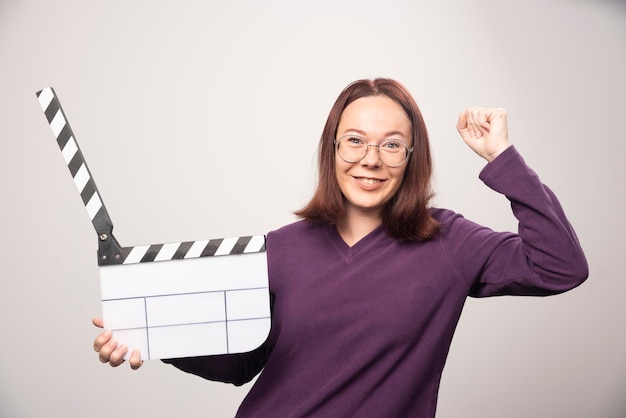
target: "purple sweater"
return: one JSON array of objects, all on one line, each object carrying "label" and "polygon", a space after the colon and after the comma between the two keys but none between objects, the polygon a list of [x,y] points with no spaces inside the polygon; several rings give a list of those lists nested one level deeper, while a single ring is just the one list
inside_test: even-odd
[{"label": "purple sweater", "polygon": [[164,360],[183,370],[208,379],[243,385],[264,369],[239,409],[237,417],[434,417],[440,380],[455,328],[467,296],[483,297],[498,295],[548,295],[563,292],[582,283],[589,272],[580,245],[555,196],[526,165],[514,147],[510,147],[482,171],[480,177],[491,188],[506,195],[519,222],[519,234],[496,232],[476,224],[449,210],[432,208],[432,214],[441,224],[440,234],[426,242],[401,242],[389,236],[381,226],[349,248],[332,225],[318,225],[302,221],[284,227],[267,235],[267,251],[273,311],[271,332],[266,344],[248,354]]}]

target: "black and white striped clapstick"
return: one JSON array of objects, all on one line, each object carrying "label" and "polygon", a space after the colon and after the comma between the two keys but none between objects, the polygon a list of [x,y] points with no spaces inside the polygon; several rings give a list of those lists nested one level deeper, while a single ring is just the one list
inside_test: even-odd
[{"label": "black and white striped clapstick", "polygon": [[104,325],[112,330],[119,341],[129,346],[129,353],[136,348],[142,352],[142,359],[182,357],[243,352],[252,350],[262,344],[270,330],[270,314],[265,237],[261,235],[128,247],[122,247],[113,234],[113,224],[54,90],[49,86],[36,93],[37,97],[59,146],[98,237],[98,263],[100,274]]}]

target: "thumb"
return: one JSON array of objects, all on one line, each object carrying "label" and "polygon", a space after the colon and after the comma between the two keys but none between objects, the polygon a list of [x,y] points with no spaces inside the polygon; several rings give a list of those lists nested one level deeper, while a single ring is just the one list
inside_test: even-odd
[{"label": "thumb", "polygon": [[460,112],[456,126],[457,130],[460,132],[463,130],[467,129],[467,116],[466,112]]},{"label": "thumb", "polygon": [[456,126],[457,131],[465,142],[468,143],[472,140],[473,134],[468,124],[468,115],[466,111],[459,112],[458,120]]},{"label": "thumb", "polygon": [[93,318],[92,321],[93,325],[94,325],[99,328],[103,328],[104,326],[102,318]]}]

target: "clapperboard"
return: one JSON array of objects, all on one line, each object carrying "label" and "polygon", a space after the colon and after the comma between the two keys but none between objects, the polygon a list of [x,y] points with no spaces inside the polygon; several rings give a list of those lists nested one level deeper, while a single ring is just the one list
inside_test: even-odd
[{"label": "clapperboard", "polygon": [[128,353],[139,348],[143,359],[157,359],[246,352],[255,349],[265,341],[270,329],[270,306],[265,239],[263,235],[127,247],[122,247],[112,233],[113,225],[55,92],[48,86],[36,94],[97,234],[98,245],[97,258],[100,276],[103,320],[106,328],[112,330],[115,338],[129,347]]}]

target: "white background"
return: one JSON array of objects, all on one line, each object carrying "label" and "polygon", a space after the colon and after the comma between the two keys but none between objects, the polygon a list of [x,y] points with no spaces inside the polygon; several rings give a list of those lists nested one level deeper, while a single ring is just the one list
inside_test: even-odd
[{"label": "white background", "polygon": [[342,88],[354,79],[384,76],[398,79],[412,91],[427,121],[435,157],[437,204],[463,213],[466,217],[500,230],[516,228],[505,199],[488,189],[476,177],[484,163],[463,144],[454,127],[459,110],[472,105],[501,106],[509,111],[510,139],[561,200],[587,253],[591,279],[570,293],[548,298],[498,298],[468,301],[451,348],[440,391],[438,417],[626,417],[626,350],[624,254],[624,221],[626,54],[626,8],[623,2],[605,0],[457,1],[374,0],[260,1],[158,1],[0,0],[0,185],[2,193],[0,260],[0,417],[229,417],[249,390],[203,380],[152,360],[136,372],[100,364],[90,345],[98,332],[89,321],[101,312],[96,261],[96,237],[34,94],[46,85],[55,87],[115,225],[115,234],[124,246],[265,233],[295,219],[290,213],[305,204],[315,185],[316,147],[327,113]]}]

